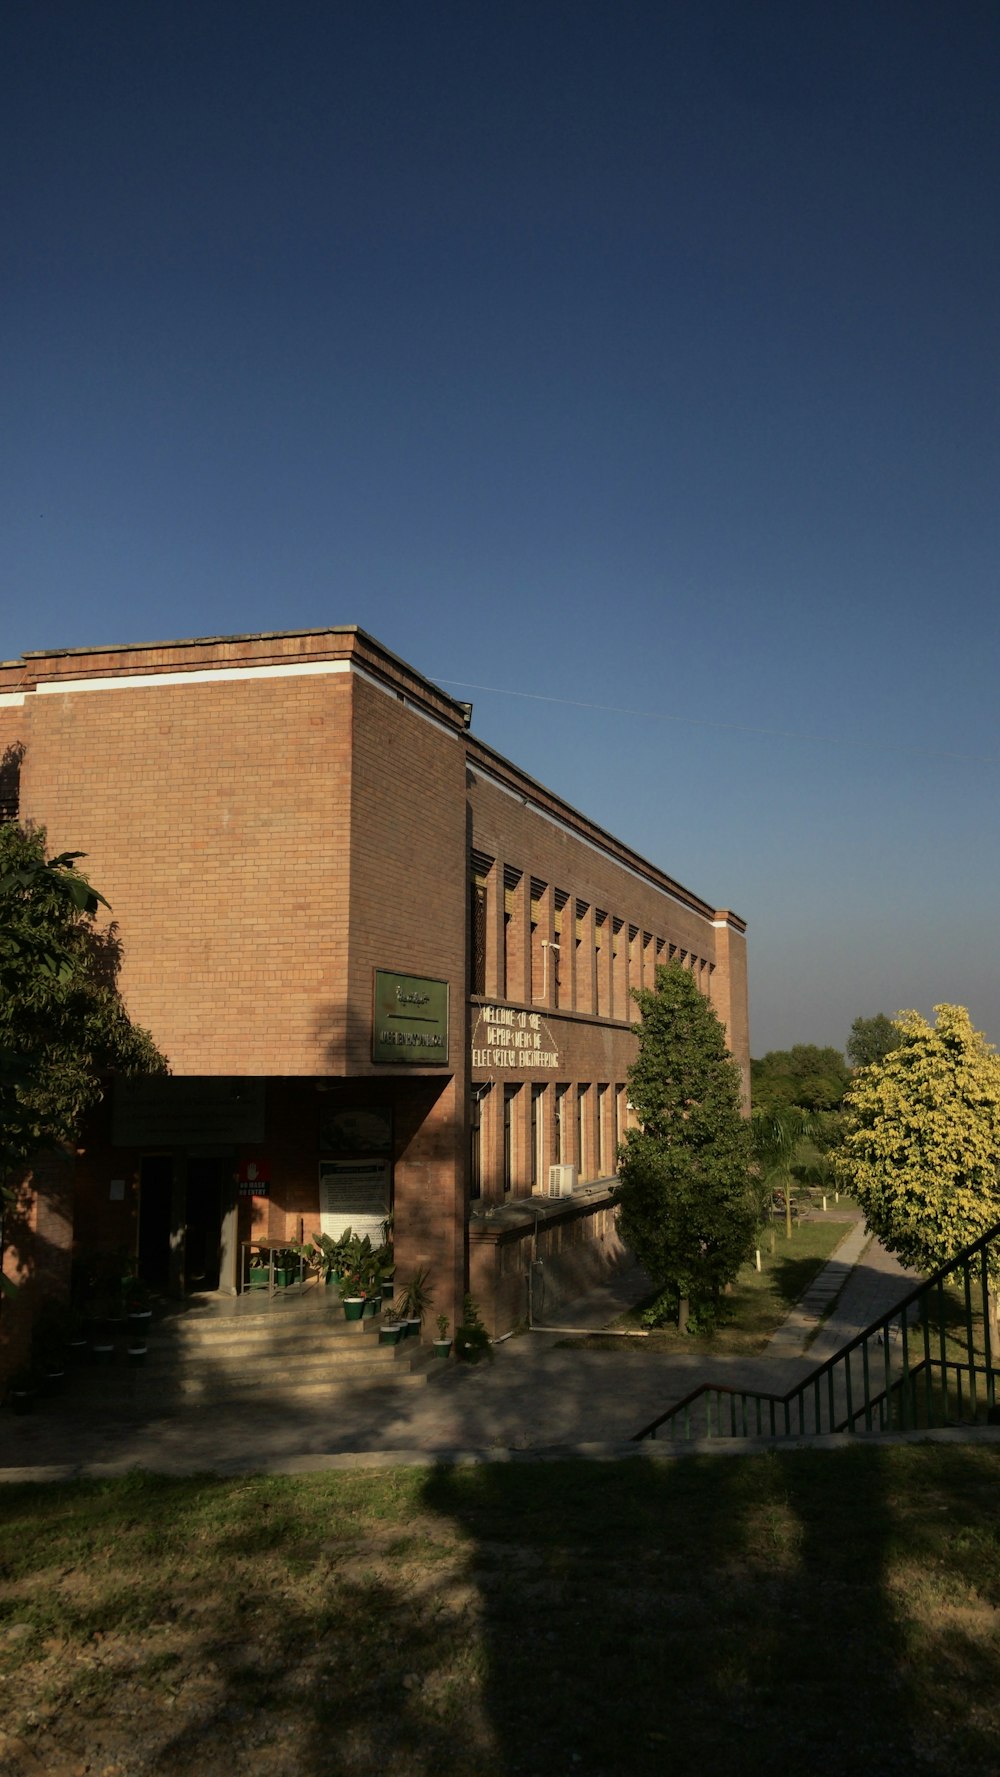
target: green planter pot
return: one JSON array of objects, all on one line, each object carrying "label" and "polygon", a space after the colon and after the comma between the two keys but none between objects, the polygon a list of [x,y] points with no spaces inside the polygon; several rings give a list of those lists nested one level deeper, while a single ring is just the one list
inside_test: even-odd
[{"label": "green planter pot", "polygon": [[421,1331],[421,1320],[418,1318],[409,1318],[403,1322],[406,1332],[407,1337],[419,1339]]},{"label": "green planter pot", "polygon": [[34,1392],[29,1390],[13,1390],[10,1395],[10,1403],[12,1411],[16,1414],[22,1415],[31,1411],[34,1404]]},{"label": "green planter pot", "polygon": [[274,1274],[275,1287],[281,1289],[287,1288],[294,1279],[295,1273],[292,1269],[281,1267],[276,1267]]},{"label": "green planter pot", "polygon": [[393,1301],[395,1293],[395,1285],[393,1280],[383,1280],[381,1289],[383,1307]]},{"label": "green planter pot", "polygon": [[376,1318],[380,1312],[382,1304],[381,1300],[381,1296],[370,1296],[365,1299],[363,1314],[365,1318]]},{"label": "green planter pot", "polygon": [[452,1348],[452,1339],[436,1340],[433,1343],[434,1352],[436,1357],[445,1360],[450,1356]]},{"label": "green planter pot", "polygon": [[403,1333],[403,1329],[399,1323],[383,1324],[379,1330],[379,1345],[395,1345],[399,1343]]},{"label": "green planter pot", "polygon": [[127,1357],[129,1365],[135,1367],[139,1367],[145,1363],[148,1348],[144,1345],[138,1345],[134,1346],[129,1346],[127,1350]]},{"label": "green planter pot", "polygon": [[343,1299],[344,1316],[349,1321],[361,1320],[364,1311],[365,1298],[361,1297],[348,1298]]},{"label": "green planter pot", "polygon": [[114,1343],[102,1341],[91,1345],[91,1356],[94,1363],[102,1367],[107,1367],[113,1363],[115,1352]]},{"label": "green planter pot", "polygon": [[248,1276],[249,1286],[250,1290],[261,1289],[267,1289],[269,1285],[269,1278],[267,1270],[251,1269]]}]

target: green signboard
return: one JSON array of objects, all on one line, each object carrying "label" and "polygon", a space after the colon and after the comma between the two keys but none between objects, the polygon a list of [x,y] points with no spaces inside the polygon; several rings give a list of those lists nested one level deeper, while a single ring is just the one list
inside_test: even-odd
[{"label": "green signboard", "polygon": [[449,1051],[449,988],[447,982],[375,969],[372,1061],[394,1065],[447,1066]]}]

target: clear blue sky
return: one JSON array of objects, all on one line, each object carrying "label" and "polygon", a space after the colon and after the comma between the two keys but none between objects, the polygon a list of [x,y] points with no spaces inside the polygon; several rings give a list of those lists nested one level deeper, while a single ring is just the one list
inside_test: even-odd
[{"label": "clear blue sky", "polygon": [[990,2],[709,0],[423,1],[225,0],[7,0],[0,23],[3,286],[0,536],[6,657],[34,648],[356,622],[475,707],[475,731],[697,891],[750,922],[752,1050],[845,1040],[854,1016],[955,1000],[1000,1042],[997,668],[1000,453],[1000,9]]}]

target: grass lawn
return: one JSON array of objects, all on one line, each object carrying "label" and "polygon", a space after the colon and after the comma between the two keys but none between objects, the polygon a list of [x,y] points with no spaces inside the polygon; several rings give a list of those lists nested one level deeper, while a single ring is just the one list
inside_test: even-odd
[{"label": "grass lawn", "polygon": [[[723,1306],[723,1322],[712,1335],[679,1334],[675,1327],[655,1328],[641,1344],[657,1352],[701,1352],[720,1355],[750,1355],[760,1352],[849,1230],[849,1224],[819,1218],[793,1225],[791,1241],[786,1238],[783,1220],[773,1225],[775,1251],[772,1257],[769,1231],[762,1238],[762,1271],[758,1273],[753,1262],[744,1266]],[[613,1323],[620,1329],[642,1329],[642,1314],[649,1301],[640,1303]],[[620,1340],[604,1339],[599,1334],[560,1342],[594,1349],[618,1347]]]},{"label": "grass lawn", "polygon": [[1000,1450],[990,1447],[860,1447],[845,1452],[605,1463],[506,1464],[461,1469],[373,1471],[286,1478],[124,1480],[1,1489],[0,1770],[7,1777],[95,1772],[118,1777],[369,1777],[377,1771],[408,1777],[659,1777],[676,1772],[886,1777],[994,1773],[1000,1768]]}]

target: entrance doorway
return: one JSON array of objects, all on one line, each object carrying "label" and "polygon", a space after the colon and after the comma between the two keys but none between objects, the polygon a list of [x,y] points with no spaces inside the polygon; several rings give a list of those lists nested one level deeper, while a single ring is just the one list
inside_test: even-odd
[{"label": "entrance doorway", "polygon": [[174,1160],[171,1154],[144,1156],[140,1163],[138,1250],[139,1275],[150,1287],[165,1290],[169,1287],[170,1260],[170,1240],[172,1225]]},{"label": "entrance doorway", "polygon": [[191,1157],[187,1160],[185,1203],[185,1287],[188,1292],[214,1291],[219,1288],[223,1200],[223,1181],[227,1163],[218,1158]]}]

